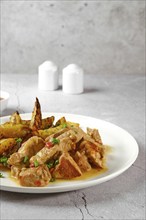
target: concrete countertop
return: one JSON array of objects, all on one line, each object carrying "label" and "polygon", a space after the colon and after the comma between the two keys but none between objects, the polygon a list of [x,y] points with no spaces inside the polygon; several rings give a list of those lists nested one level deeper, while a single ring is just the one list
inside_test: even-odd
[{"label": "concrete countertop", "polygon": [[1,74],[1,89],[10,92],[10,98],[7,110],[3,112],[2,116],[9,115],[16,110],[22,113],[31,112],[35,101],[35,97],[39,98],[43,112],[65,112],[90,116],[108,121],[117,125],[127,130],[137,140],[139,147],[139,155],[136,161],[126,172],[114,179],[96,186],[80,190],[70,192],[53,194],[27,194],[1,191],[0,213],[1,219],[43,219],[75,219],[102,219],[111,220],[115,219],[120,220],[140,220],[145,219],[145,202],[144,198],[145,190],[145,109],[145,76],[141,74],[119,75],[110,75],[106,74],[102,75],[85,75],[85,89],[83,94],[77,95],[68,95],[63,93],[61,87],[61,80],[59,90],[48,92],[39,91],[37,85],[37,75],[5,74]]}]

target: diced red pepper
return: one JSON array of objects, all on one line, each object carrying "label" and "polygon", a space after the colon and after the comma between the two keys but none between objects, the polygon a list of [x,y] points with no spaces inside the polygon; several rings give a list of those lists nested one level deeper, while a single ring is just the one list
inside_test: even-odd
[{"label": "diced red pepper", "polygon": [[31,163],[30,166],[31,168],[35,167],[34,163]]},{"label": "diced red pepper", "polygon": [[41,181],[39,180],[37,180],[33,183],[37,186],[41,186]]},{"label": "diced red pepper", "polygon": [[47,142],[46,145],[46,146],[49,150],[52,146],[53,148],[53,143],[51,142]]}]

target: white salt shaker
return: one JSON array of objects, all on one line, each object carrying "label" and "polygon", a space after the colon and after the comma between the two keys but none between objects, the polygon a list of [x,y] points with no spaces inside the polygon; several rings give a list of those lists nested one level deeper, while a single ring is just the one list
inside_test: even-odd
[{"label": "white salt shaker", "polygon": [[64,93],[73,94],[79,94],[83,92],[84,88],[84,74],[83,69],[78,66],[79,65],[73,64],[71,64],[69,65],[63,69],[62,84],[63,82],[63,91]]},{"label": "white salt shaker", "polygon": [[40,90],[56,90],[58,87],[58,69],[56,65],[51,61],[45,61],[45,62],[41,64],[38,68],[38,86]]}]

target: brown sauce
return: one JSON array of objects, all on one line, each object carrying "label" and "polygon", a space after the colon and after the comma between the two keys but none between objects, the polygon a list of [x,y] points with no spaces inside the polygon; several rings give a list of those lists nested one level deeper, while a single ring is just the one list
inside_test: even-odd
[{"label": "brown sauce", "polygon": [[19,182],[19,179],[15,178],[11,176],[11,171],[9,169],[8,173],[9,179],[13,181],[13,183],[14,181],[16,185],[21,186]]},{"label": "brown sauce", "polygon": [[[96,177],[104,173],[109,169],[105,168],[104,168],[100,170],[99,170],[95,168],[93,168],[89,171],[85,172],[79,177],[74,178],[70,179],[57,179],[53,182],[49,182],[49,185],[48,186],[55,184],[57,184],[65,182],[79,181],[88,180]],[[15,182],[16,185],[20,186],[19,179],[17,179],[11,176],[11,174],[10,170],[7,170],[9,178],[14,182]]]},{"label": "brown sauce", "polygon": [[105,155],[109,154],[113,152],[113,148],[111,146],[107,145],[105,145]]},{"label": "brown sauce", "polygon": [[51,182],[50,181],[49,185],[53,185],[55,183],[55,184],[58,183],[68,182],[75,181],[79,181],[88,180],[96,177],[106,172],[108,169],[106,168],[100,170],[93,168],[89,171],[85,172],[79,177],[74,178],[69,180],[67,179],[56,179],[55,182]]}]

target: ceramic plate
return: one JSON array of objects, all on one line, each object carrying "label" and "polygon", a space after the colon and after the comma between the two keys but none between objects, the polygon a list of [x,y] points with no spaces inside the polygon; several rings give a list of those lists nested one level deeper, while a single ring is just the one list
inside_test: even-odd
[{"label": "ceramic plate", "polygon": [[[138,155],[138,147],[137,143],[133,137],[128,132],[121,128],[111,123],[98,119],[90,117],[78,115],[62,113],[43,113],[43,117],[48,117],[54,114],[56,121],[63,116],[69,121],[75,122],[79,123],[82,129],[86,131],[87,127],[93,128],[97,128],[99,131],[104,144],[111,146],[111,151],[107,155],[107,164],[108,170],[96,176],[88,178],[84,180],[74,180],[58,182],[54,182],[45,187],[23,187],[19,185],[10,178],[8,172],[1,172],[6,177],[0,179],[0,186],[1,190],[17,192],[28,193],[53,193],[69,191],[80,189],[93,186],[104,182],[112,179],[121,174],[125,171],[133,164],[136,159]],[[20,116],[24,119],[30,119],[32,114],[28,113],[27,114],[23,114]],[[9,116],[1,118],[1,124],[9,120]]]}]

